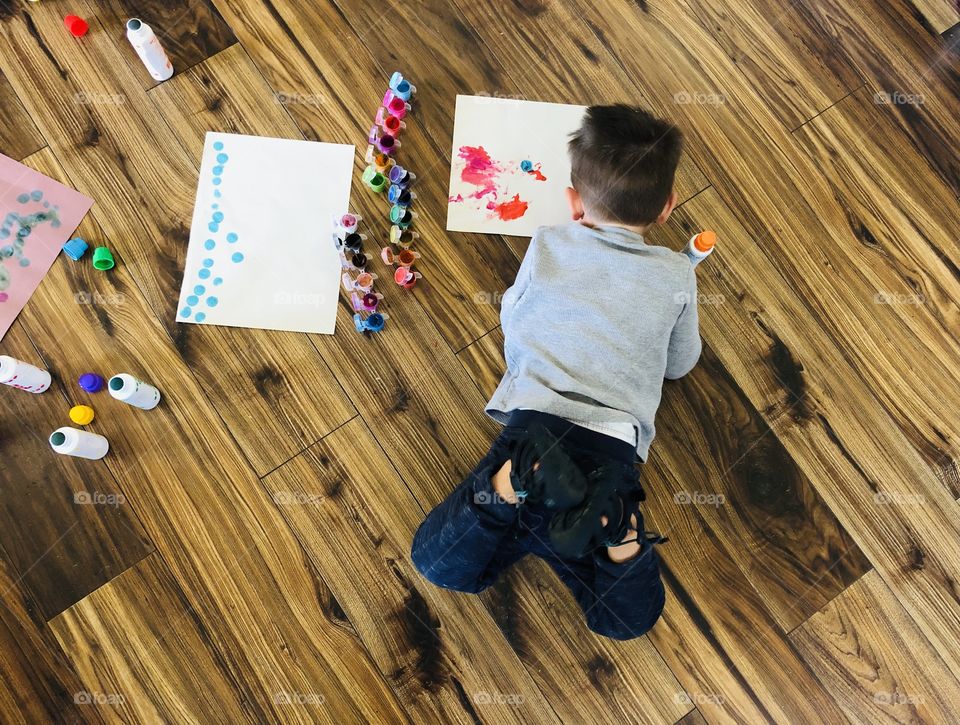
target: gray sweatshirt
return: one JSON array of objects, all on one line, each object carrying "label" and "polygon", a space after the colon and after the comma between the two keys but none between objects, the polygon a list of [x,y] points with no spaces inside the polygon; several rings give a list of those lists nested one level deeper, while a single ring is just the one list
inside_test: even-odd
[{"label": "gray sweatshirt", "polygon": [[541,227],[535,232],[513,285],[503,295],[501,313],[507,371],[487,405],[486,413],[505,424],[512,410],[524,408],[549,413],[569,420],[632,425],[636,429],[637,454],[644,462],[655,434],[654,417],[660,401],[663,378],[680,378],[693,368],[702,352],[698,328],[696,276],[687,256],[664,247],[647,245],[641,235],[613,225],[590,228],[577,222],[561,226]]}]

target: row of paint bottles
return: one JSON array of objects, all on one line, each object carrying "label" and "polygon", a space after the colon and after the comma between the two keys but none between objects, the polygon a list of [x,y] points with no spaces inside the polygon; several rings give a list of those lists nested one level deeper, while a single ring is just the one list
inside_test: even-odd
[{"label": "row of paint bottles", "polygon": [[[51,386],[51,377],[49,372],[10,356],[0,355],[0,383],[36,394],[46,391]],[[126,373],[120,373],[111,377],[107,385],[110,395],[116,399],[138,408],[149,410],[157,406],[161,398],[160,390]]]}]

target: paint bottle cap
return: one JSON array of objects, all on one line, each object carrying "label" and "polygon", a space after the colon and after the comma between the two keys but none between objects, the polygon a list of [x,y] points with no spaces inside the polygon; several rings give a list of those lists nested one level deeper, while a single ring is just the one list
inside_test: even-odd
[{"label": "paint bottle cap", "polygon": [[404,221],[409,209],[405,207],[395,204],[390,208],[390,218],[393,223],[398,224]]},{"label": "paint bottle cap", "polygon": [[91,406],[81,405],[76,405],[71,408],[69,412],[69,416],[72,422],[79,425],[87,425],[94,419],[95,415],[94,411]]},{"label": "paint bottle cap", "polygon": [[74,15],[67,15],[64,19],[64,23],[69,32],[75,37],[81,37],[88,31],[89,27],[88,23],[83,19]]},{"label": "paint bottle cap", "polygon": [[354,286],[368,292],[377,278],[377,275],[369,272],[360,273],[354,283]]},{"label": "paint bottle cap", "polygon": [[94,373],[83,373],[78,379],[78,383],[81,388],[87,392],[96,392],[102,389],[105,383],[104,378]]},{"label": "paint bottle cap", "polygon": [[401,145],[400,141],[396,139],[396,137],[388,133],[384,133],[376,142],[377,146],[382,153],[390,154],[394,153]]},{"label": "paint bottle cap", "polygon": [[716,245],[716,235],[714,231],[710,230],[706,230],[697,235],[694,239],[694,247],[701,252],[708,252]]},{"label": "paint bottle cap", "polygon": [[416,92],[416,87],[405,79],[401,79],[395,86],[391,86],[394,96],[402,99],[407,102]]},{"label": "paint bottle cap", "polygon": [[362,252],[358,252],[353,255],[352,262],[354,267],[361,270],[365,267],[368,261],[367,257]]},{"label": "paint bottle cap", "polygon": [[376,309],[382,296],[380,295],[370,292],[364,295],[362,299],[362,303],[365,309],[372,311]]},{"label": "paint bottle cap", "polygon": [[63,247],[64,252],[73,260],[77,261],[82,258],[88,248],[88,244],[81,238],[77,237],[66,242]]},{"label": "paint bottle cap", "polygon": [[403,286],[408,284],[413,279],[415,274],[407,267],[398,267],[394,274],[394,280],[396,284]]},{"label": "paint bottle cap", "polygon": [[106,247],[96,247],[93,254],[93,264],[94,268],[101,271],[105,271],[113,268],[115,264],[111,251]]},{"label": "paint bottle cap", "polygon": [[389,89],[395,89],[399,83],[403,82],[403,77],[402,73],[398,71],[394,71],[391,76],[388,82]]},{"label": "paint bottle cap", "polygon": [[401,119],[408,113],[411,107],[403,98],[392,96],[388,104],[385,104],[390,115],[395,117]]},{"label": "paint bottle cap", "polygon": [[386,131],[395,136],[402,130],[406,128],[405,123],[395,116],[391,115],[384,119],[383,126]]},{"label": "paint bottle cap", "polygon": [[343,247],[355,253],[361,252],[362,250],[363,235],[355,232],[352,232],[343,239]]}]

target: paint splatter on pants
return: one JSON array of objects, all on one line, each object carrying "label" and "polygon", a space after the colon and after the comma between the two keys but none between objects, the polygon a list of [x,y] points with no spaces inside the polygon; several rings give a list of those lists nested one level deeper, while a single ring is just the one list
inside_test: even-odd
[{"label": "paint splatter on pants", "polygon": [[[462,592],[478,593],[490,586],[504,570],[528,554],[542,557],[568,587],[583,610],[589,628],[597,634],[620,640],[630,639],[646,633],[660,616],[664,605],[664,588],[660,577],[658,553],[649,543],[632,559],[618,564],[608,559],[605,547],[581,558],[561,558],[550,546],[548,528],[551,515],[546,509],[530,504],[519,507],[501,500],[492,489],[491,477],[509,457],[509,445],[513,438],[525,435],[525,429],[510,423],[493,443],[490,450],[477,466],[424,520],[415,534],[412,546],[412,561],[426,579],[438,586]],[[555,435],[563,436],[564,448],[585,471],[594,467],[599,457],[591,442],[595,436],[617,444],[621,442],[544,414],[537,414],[538,420],[548,423]],[[568,435],[573,427],[577,435]],[[571,444],[571,439],[584,447]]]}]

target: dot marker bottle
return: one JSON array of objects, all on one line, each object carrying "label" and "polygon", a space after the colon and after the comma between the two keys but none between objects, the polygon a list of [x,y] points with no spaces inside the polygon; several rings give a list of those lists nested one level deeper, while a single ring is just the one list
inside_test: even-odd
[{"label": "dot marker bottle", "polygon": [[90,432],[68,427],[61,427],[52,433],[49,440],[54,451],[60,454],[95,460],[103,458],[109,450],[109,442],[105,437]]},{"label": "dot marker bottle", "polygon": [[716,235],[714,231],[706,230],[696,235],[691,238],[683,251],[688,257],[694,266],[698,264],[713,252],[716,244]]},{"label": "dot marker bottle", "polygon": [[174,69],[153,30],[138,18],[131,18],[126,25],[128,39],[152,77],[158,81],[165,81],[173,75]]},{"label": "dot marker bottle", "polygon": [[49,372],[12,357],[0,354],[0,383],[32,393],[41,393],[47,390],[51,384],[51,377]]},{"label": "dot marker bottle", "polygon": [[118,373],[108,381],[108,389],[112,397],[133,406],[146,410],[155,409],[161,398],[160,390],[126,373]]}]

